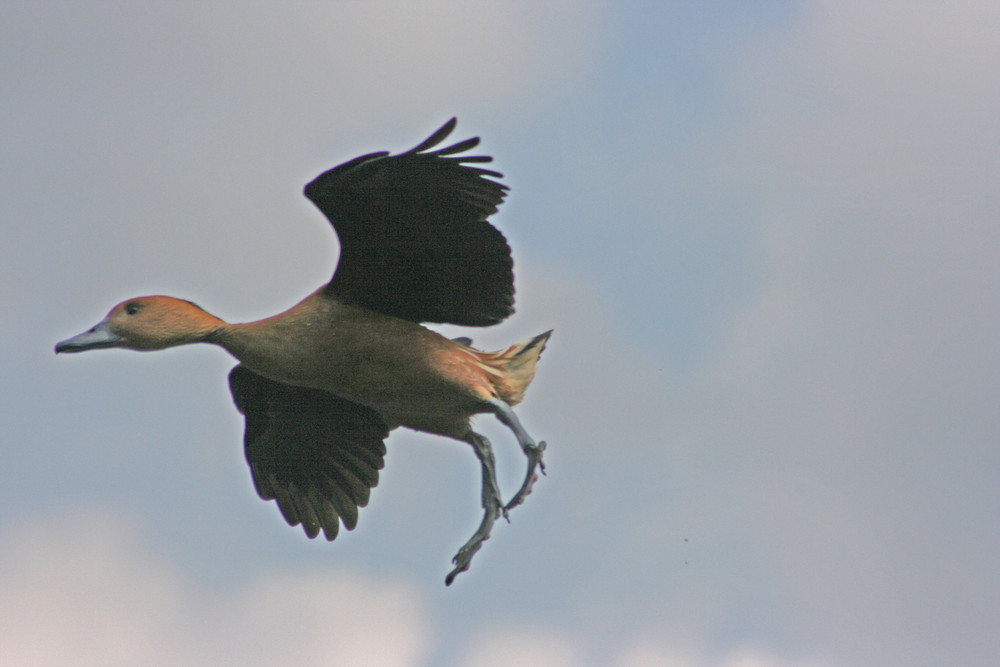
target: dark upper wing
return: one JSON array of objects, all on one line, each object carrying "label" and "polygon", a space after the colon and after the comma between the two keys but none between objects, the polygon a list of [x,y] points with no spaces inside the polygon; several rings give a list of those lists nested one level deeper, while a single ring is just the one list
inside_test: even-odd
[{"label": "dark upper wing", "polygon": [[355,528],[358,508],[367,505],[370,491],[377,483],[385,452],[383,440],[388,434],[388,428],[374,410],[318,390],[295,387],[271,381],[238,364],[229,374],[230,386],[236,405],[246,419],[245,442],[246,456],[257,492],[265,500],[276,500],[283,515],[290,525],[301,525],[310,538],[316,537],[322,528],[327,541],[336,537],[341,519],[348,530]]},{"label": "dark upper wing", "polygon": [[342,248],[337,271],[324,292],[343,301],[416,322],[445,322],[476,327],[499,323],[513,312],[513,276],[510,249],[503,235],[486,221],[502,201],[507,187],[490,178],[503,176],[497,172],[465,164],[491,162],[490,156],[457,156],[479,144],[478,137],[436,150],[430,150],[449,136],[457,121],[453,118],[419,146],[397,156],[382,152],[365,155],[327,171],[306,186],[305,195],[318,206],[335,227]]}]

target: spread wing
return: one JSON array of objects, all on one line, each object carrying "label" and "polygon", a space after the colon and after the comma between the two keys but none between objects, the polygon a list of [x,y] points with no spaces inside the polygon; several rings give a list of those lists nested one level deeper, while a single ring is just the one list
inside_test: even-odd
[{"label": "spread wing", "polygon": [[341,252],[338,268],[324,292],[340,300],[414,322],[441,322],[480,327],[500,322],[513,312],[513,266],[509,247],[503,235],[485,219],[497,211],[508,187],[492,179],[502,177],[501,173],[467,165],[492,161],[492,157],[460,155],[479,144],[477,137],[431,151],[451,133],[457,121],[453,118],[419,146],[398,155],[382,152],[366,154],[323,173],[305,187],[305,195],[318,206],[334,226],[340,240]]},{"label": "spread wing", "polygon": [[246,418],[245,441],[246,456],[257,492],[265,500],[276,500],[282,514],[291,526],[301,524],[309,538],[315,538],[322,528],[327,541],[336,538],[341,520],[349,531],[356,526],[358,508],[367,505],[370,489],[376,486],[385,453],[384,439],[388,434],[388,427],[373,410],[322,391],[292,386],[269,380],[238,364],[229,374],[230,386],[237,407]]}]

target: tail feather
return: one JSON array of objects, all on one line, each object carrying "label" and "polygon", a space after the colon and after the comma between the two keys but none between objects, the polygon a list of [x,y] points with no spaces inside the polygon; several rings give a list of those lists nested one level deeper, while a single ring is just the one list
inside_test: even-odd
[{"label": "tail feather", "polygon": [[528,386],[534,378],[537,362],[553,330],[549,330],[530,339],[516,343],[503,350],[489,353],[471,350],[475,355],[480,366],[490,374],[491,381],[500,398],[511,405],[515,405],[521,401]]}]

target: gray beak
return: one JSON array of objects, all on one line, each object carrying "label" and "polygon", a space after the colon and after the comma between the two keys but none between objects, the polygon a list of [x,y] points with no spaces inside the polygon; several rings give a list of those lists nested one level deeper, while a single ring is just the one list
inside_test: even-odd
[{"label": "gray beak", "polygon": [[87,331],[78,335],[58,343],[55,347],[55,353],[70,352],[80,352],[92,349],[114,347],[120,347],[124,342],[122,338],[111,331],[108,321],[104,320]]}]

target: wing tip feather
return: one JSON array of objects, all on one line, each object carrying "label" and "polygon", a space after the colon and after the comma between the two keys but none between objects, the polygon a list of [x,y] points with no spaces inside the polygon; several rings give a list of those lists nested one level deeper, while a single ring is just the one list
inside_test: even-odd
[{"label": "wing tip feather", "polygon": [[453,117],[443,125],[429,137],[411,150],[406,154],[419,153],[425,151],[439,144],[453,131],[457,124],[457,117]]}]

